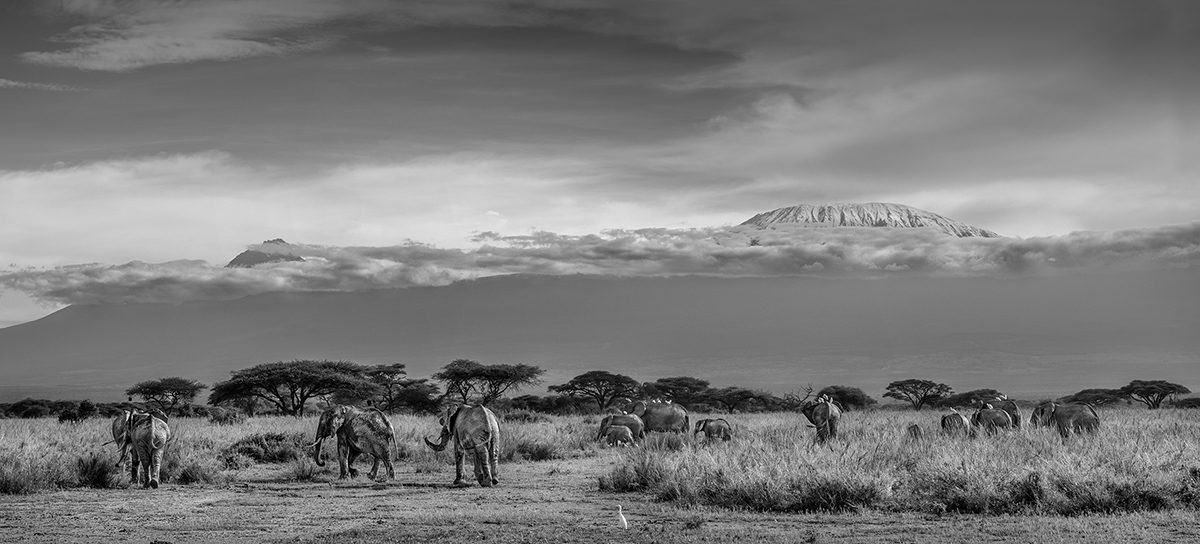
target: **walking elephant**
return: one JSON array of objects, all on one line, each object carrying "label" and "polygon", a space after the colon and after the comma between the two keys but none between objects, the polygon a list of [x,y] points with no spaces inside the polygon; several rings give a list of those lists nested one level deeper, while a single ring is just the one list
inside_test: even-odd
[{"label": "walking elephant", "polygon": [[1007,411],[993,408],[991,404],[985,404],[971,417],[971,423],[973,427],[982,429],[987,435],[993,435],[997,433],[999,429],[1008,429],[1013,426],[1011,417]]},{"label": "walking elephant", "polygon": [[359,474],[352,466],[358,456],[364,453],[371,455],[373,460],[369,478],[373,480],[377,478],[380,462],[385,466],[388,479],[395,479],[394,469],[391,458],[395,440],[395,432],[386,415],[376,408],[361,410],[352,406],[337,405],[327,409],[321,414],[318,424],[315,442],[307,447],[313,448],[313,460],[320,466],[325,466],[322,451],[323,440],[336,436],[336,445],[339,468],[339,479],[356,478]]},{"label": "walking elephant", "polygon": [[131,447],[132,446],[129,428],[130,419],[135,412],[131,410],[122,410],[122,412],[113,419],[111,426],[113,441],[118,447],[118,458],[117,462],[118,472],[122,471],[127,459],[130,459],[130,474],[131,482],[136,482],[138,474],[138,466],[136,454],[132,454]]},{"label": "walking elephant", "polygon": [[606,436],[606,443],[611,447],[621,446],[622,447],[635,445],[633,435],[630,429],[625,426],[613,426],[608,429]]},{"label": "walking elephant", "polygon": [[453,484],[456,488],[469,486],[463,481],[463,458],[468,451],[474,455],[474,473],[477,481],[483,487],[491,487],[499,483],[497,466],[500,435],[498,420],[491,410],[483,406],[461,405],[447,409],[440,419],[442,428],[438,444],[425,439],[425,443],[435,451],[443,451],[452,437],[454,441],[454,452],[456,473]]},{"label": "walking elephant", "polygon": [[686,433],[690,427],[688,413],[686,409],[677,404],[658,401],[636,401],[627,412],[641,418],[645,425],[645,430],[649,432],[667,432]]},{"label": "walking elephant", "polygon": [[141,483],[145,488],[158,488],[160,483],[161,464],[165,448],[170,437],[170,430],[167,422],[152,414],[141,412],[132,412],[126,423],[126,436],[136,458],[136,463],[131,479],[131,484]]},{"label": "walking elephant", "polygon": [[1035,426],[1047,426],[1054,425],[1064,440],[1073,432],[1079,433],[1086,432],[1093,434],[1097,432],[1100,422],[1099,417],[1094,408],[1087,404],[1060,404],[1052,402],[1046,402],[1036,407],[1031,416],[1030,423]]},{"label": "walking elephant", "polygon": [[952,436],[967,436],[970,432],[970,422],[967,417],[951,408],[952,413],[944,415],[941,420],[941,431],[943,435]]},{"label": "walking elephant", "polygon": [[829,395],[820,395],[816,401],[811,401],[802,406],[801,411],[816,430],[816,442],[821,443],[837,437],[838,426],[842,412],[833,402]]},{"label": "walking elephant", "polygon": [[719,438],[725,441],[731,440],[732,436],[731,425],[724,419],[719,418],[717,419],[704,419],[697,422],[693,434],[704,432],[706,439]]},{"label": "walking elephant", "polygon": [[634,441],[645,439],[645,425],[643,421],[639,416],[631,414],[611,414],[604,417],[601,421],[599,431],[596,438],[598,440],[608,436],[613,427],[623,427],[628,428]]}]

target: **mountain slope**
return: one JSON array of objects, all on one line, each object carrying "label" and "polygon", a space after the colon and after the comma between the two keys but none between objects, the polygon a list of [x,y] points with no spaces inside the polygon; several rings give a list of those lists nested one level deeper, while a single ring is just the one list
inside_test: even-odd
[{"label": "mountain slope", "polygon": [[[914,377],[939,379],[960,390],[991,387],[1011,392],[1066,393],[1089,387],[1117,387],[1134,378],[1166,379],[1194,386],[1200,327],[1200,270],[1016,279],[958,278],[821,279],[817,278],[729,279],[704,278],[500,277],[445,286],[350,293],[269,294],[222,302],[73,306],[37,321],[0,329],[0,401],[32,394],[113,400],[123,398],[122,390],[139,380],[178,375],[210,383],[227,378],[232,370],[266,362],[304,358],[406,363],[412,376],[425,377],[455,358],[536,364],[548,369],[546,384],[561,383],[586,370],[607,369],[646,381],[665,376],[695,375],[721,386],[734,384],[785,392],[807,383],[854,385],[878,396],[889,381]],[[524,391],[544,395],[544,387]]]},{"label": "mountain slope", "polygon": [[285,241],[279,238],[265,241],[259,245],[259,249],[248,249],[235,256],[225,267],[230,268],[250,268],[259,264],[279,262],[301,262],[305,259],[293,254],[291,246]]},{"label": "mountain slope", "polygon": [[742,225],[764,228],[777,224],[791,224],[798,223],[813,226],[838,227],[935,228],[946,234],[961,237],[999,237],[997,233],[962,223],[935,213],[899,204],[881,203],[864,203],[860,204],[800,205],[781,208],[758,214],[747,220]]}]

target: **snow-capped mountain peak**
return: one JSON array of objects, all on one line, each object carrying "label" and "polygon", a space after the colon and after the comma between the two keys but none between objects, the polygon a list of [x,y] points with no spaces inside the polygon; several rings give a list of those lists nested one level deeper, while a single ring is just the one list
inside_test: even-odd
[{"label": "snow-capped mountain peak", "polygon": [[903,228],[933,228],[947,234],[959,237],[1000,237],[997,233],[957,221],[935,213],[899,204],[887,203],[840,203],[822,205],[800,204],[760,213],[742,223],[742,225],[763,228],[778,224],[801,224],[817,227],[880,227]]}]

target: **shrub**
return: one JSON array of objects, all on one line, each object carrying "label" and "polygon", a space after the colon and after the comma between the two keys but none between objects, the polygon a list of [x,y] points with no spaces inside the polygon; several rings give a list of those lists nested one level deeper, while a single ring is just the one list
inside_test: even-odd
[{"label": "shrub", "polygon": [[326,472],[326,468],[318,466],[310,457],[302,457],[291,462],[289,466],[288,475],[292,480],[306,482],[315,480],[317,475]]},{"label": "shrub", "polygon": [[305,456],[304,447],[307,438],[301,433],[257,433],[242,438],[238,440],[224,450],[223,455],[227,457],[234,454],[239,454],[261,463],[281,463],[291,461]]},{"label": "shrub", "polygon": [[85,457],[80,457],[76,459],[77,477],[78,485],[92,488],[105,489],[114,487],[120,478],[120,474],[114,461],[104,455],[98,455],[93,453]]},{"label": "shrub", "polygon": [[548,423],[552,421],[548,416],[534,412],[523,410],[509,412],[504,414],[502,419],[506,422],[525,423]]}]

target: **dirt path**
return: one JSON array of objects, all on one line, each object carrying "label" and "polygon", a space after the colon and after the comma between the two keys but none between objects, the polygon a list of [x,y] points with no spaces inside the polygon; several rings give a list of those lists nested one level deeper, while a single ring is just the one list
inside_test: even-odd
[{"label": "dirt path", "polygon": [[[240,483],[222,486],[164,486],[160,489],[73,490],[25,496],[0,496],[0,542],[108,543],[269,542],[417,542],[421,541],[534,542],[884,542],[1200,542],[1200,516],[1193,512],[1085,518],[924,516],[877,514],[779,516],[731,512],[720,509],[687,509],[656,503],[637,495],[598,492],[596,478],[610,468],[614,458],[604,454],[598,458],[501,465],[501,487],[451,489],[452,469],[438,473],[416,473],[402,463],[397,466],[397,482],[375,485],[360,480],[347,483],[283,483],[282,467],[263,466],[239,476]],[[616,503],[623,503],[631,530],[620,530],[615,512]]]}]

